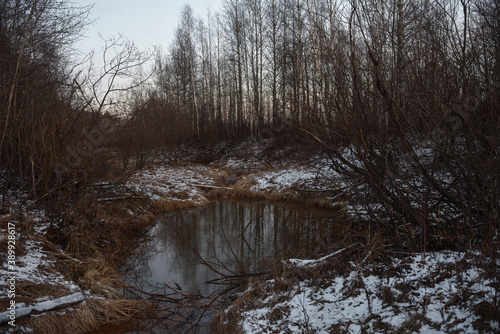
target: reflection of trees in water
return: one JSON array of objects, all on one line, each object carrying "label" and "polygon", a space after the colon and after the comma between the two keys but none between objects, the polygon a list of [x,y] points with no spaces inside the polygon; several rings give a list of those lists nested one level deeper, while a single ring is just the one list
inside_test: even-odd
[{"label": "reflection of trees in water", "polygon": [[157,233],[158,224],[151,228],[148,234],[144,236],[144,240],[141,244],[139,248],[135,250],[134,254],[128,258],[126,263],[121,267],[121,271],[124,273],[124,277],[126,284],[131,285],[141,290],[148,291],[150,290],[150,283],[152,280],[151,259],[163,252],[163,248],[161,246],[161,240],[155,237]]},{"label": "reflection of trees in water", "polygon": [[193,250],[206,260],[213,264],[231,271],[238,271],[241,264],[249,270],[259,270],[262,260],[271,260],[276,256],[304,256],[316,251],[322,246],[321,241],[329,238],[334,230],[331,226],[323,221],[314,220],[319,216],[325,216],[327,212],[306,208],[272,204],[265,202],[252,203],[229,201],[222,201],[213,203],[202,209],[173,217],[163,224],[161,236],[165,244],[171,245],[174,252],[177,256],[176,260],[177,268],[185,272],[187,279],[195,274],[198,259],[194,254]]},{"label": "reflection of trees in water", "polygon": [[169,267],[164,270],[170,270],[181,274],[184,282],[189,282],[193,286],[188,287],[184,286],[183,288],[197,293],[197,286],[199,282],[195,279],[199,276],[199,261],[195,255],[195,251],[200,253],[202,245],[201,234],[200,230],[204,223],[204,217],[199,210],[194,210],[184,214],[180,214],[166,220],[159,224],[160,228],[157,238],[161,239],[161,242],[170,259]]},{"label": "reflection of trees in water", "polygon": [[150,281],[155,280],[148,265],[156,262],[150,260],[160,256],[168,257],[164,269],[166,273],[171,272],[182,278],[181,286],[185,290],[194,292],[210,290],[204,282],[217,278],[213,270],[200,264],[200,257],[218,271],[226,275],[237,275],[268,270],[265,266],[270,265],[276,256],[305,256],[326,247],[325,241],[331,238],[337,229],[317,217],[326,217],[330,212],[305,207],[258,202],[219,201],[212,203],[205,207],[167,218],[158,224],[154,230],[155,238],[148,246],[149,251],[145,252],[134,261],[141,276],[136,282]]},{"label": "reflection of trees in water", "polygon": [[[206,317],[208,324],[211,317],[206,311],[210,308],[212,298],[218,298],[219,294],[214,290],[228,287],[205,284],[209,280],[220,278],[207,266],[201,265],[200,258],[221,273],[228,276],[239,276],[232,283],[241,284],[239,275],[268,270],[265,265],[271,265],[276,256],[304,256],[317,251],[319,247],[327,247],[322,241],[335,236],[336,228],[320,217],[328,216],[331,212],[298,206],[274,204],[266,202],[247,202],[221,201],[214,202],[203,208],[165,218],[157,224],[151,233],[152,239],[144,244],[144,249],[128,262],[137,276],[129,276],[128,281],[140,290],[172,296],[177,292],[167,289],[153,289],[158,282],[161,287],[164,279],[173,288],[179,283],[183,293],[200,293],[207,298],[182,300],[177,306],[183,306],[182,317],[191,318],[195,324],[200,316]],[[162,313],[169,315],[173,313],[172,304],[164,304],[165,308]],[[153,277],[159,273],[164,275],[160,277]]]}]

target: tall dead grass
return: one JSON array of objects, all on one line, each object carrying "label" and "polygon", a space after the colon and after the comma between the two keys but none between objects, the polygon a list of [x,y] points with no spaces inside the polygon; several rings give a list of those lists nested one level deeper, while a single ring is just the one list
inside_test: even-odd
[{"label": "tall dead grass", "polygon": [[251,189],[251,184],[243,183],[239,183],[231,187],[218,188],[210,190],[207,194],[207,198],[212,200],[219,199],[241,199],[264,200],[279,202],[286,202],[310,205],[311,206],[322,209],[334,209],[338,210],[343,208],[342,203],[335,203],[329,200],[320,194],[312,193],[306,193],[290,189],[282,191],[257,191]]},{"label": "tall dead grass", "polygon": [[179,210],[183,209],[199,207],[208,204],[209,200],[202,200],[198,201],[190,200],[179,200],[172,198],[162,198],[157,200],[153,201],[153,206],[156,213],[160,213]]},{"label": "tall dead grass", "polygon": [[57,313],[50,313],[27,320],[36,333],[86,333],[108,323],[116,324],[136,320],[142,316],[147,307],[143,301],[125,299],[122,292],[125,285],[118,269],[139,247],[148,237],[149,228],[156,220],[150,205],[143,200],[112,198],[101,201],[88,197],[87,200],[78,202],[69,209],[65,210],[61,218],[49,227],[46,234],[37,238],[55,262],[56,269],[64,275],[67,280],[75,282],[84,291],[89,291],[94,299],[88,299],[75,310],[66,312],[62,315]]},{"label": "tall dead grass", "polygon": [[75,334],[86,333],[97,330],[104,324],[120,324],[144,319],[145,315],[150,311],[148,304],[142,301],[123,299],[94,299],[87,300],[77,308],[68,312],[62,313],[48,313],[38,317],[29,320],[28,324],[34,331],[34,333],[45,334]]}]

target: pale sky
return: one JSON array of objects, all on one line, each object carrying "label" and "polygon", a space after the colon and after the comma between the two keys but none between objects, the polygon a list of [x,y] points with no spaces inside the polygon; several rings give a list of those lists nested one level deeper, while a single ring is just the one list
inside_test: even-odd
[{"label": "pale sky", "polygon": [[78,47],[83,52],[88,53],[93,49],[98,53],[104,45],[99,37],[99,33],[105,38],[116,36],[120,33],[134,41],[135,45],[142,49],[155,45],[160,45],[166,51],[172,40],[175,30],[178,25],[181,12],[185,4],[190,4],[193,9],[195,17],[202,17],[206,22],[207,8],[213,14],[220,11],[222,0],[105,0],[71,0],[76,5],[89,5],[94,4],[90,18],[96,21],[87,28],[86,38],[79,43]]}]

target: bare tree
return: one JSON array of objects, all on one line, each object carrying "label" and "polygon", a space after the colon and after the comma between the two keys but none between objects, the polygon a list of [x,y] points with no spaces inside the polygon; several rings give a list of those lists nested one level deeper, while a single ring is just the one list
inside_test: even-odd
[{"label": "bare tree", "polygon": [[[33,195],[46,192],[52,188],[55,174],[52,168],[52,162],[64,154],[64,144],[61,139],[65,122],[71,118],[72,108],[66,96],[61,95],[65,90],[64,86],[68,83],[68,66],[72,43],[77,39],[87,23],[89,7],[75,7],[66,1],[50,0],[30,0],[14,1],[4,0],[2,4],[0,23],[1,81],[4,88],[0,89],[2,107],[0,113],[0,154],[1,168],[8,171],[3,184],[7,188],[13,182],[30,189]],[[20,184],[15,180],[22,180]]]},{"label": "bare tree", "polygon": [[[382,223],[381,229],[402,238],[405,244],[425,249],[429,245],[463,242],[462,235],[477,235],[485,239],[498,224],[498,125],[499,37],[499,0],[352,0],[346,1],[324,0],[227,0],[215,26],[216,43],[202,34],[207,25],[198,24],[200,37],[196,41],[202,56],[189,57],[189,43],[182,44],[179,35],[164,66],[172,94],[191,115],[196,115],[193,91],[203,101],[200,115],[193,118],[209,122],[218,121],[226,134],[235,137],[256,136],[275,131],[279,124],[292,119],[288,131],[304,129],[324,144],[331,154],[332,167],[352,183],[351,194],[364,205],[371,220]],[[213,94],[217,107],[207,107]],[[217,87],[216,91],[205,92],[207,85]],[[346,159],[346,149],[354,160]],[[209,84],[213,75],[217,85]]]}]

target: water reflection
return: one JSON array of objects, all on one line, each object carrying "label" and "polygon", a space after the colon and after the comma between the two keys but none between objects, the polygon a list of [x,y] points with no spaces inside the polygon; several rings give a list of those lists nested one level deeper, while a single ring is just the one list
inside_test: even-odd
[{"label": "water reflection", "polygon": [[168,294],[167,285],[189,293],[198,293],[204,296],[210,295],[220,286],[206,283],[224,276],[232,276],[269,270],[273,260],[278,256],[301,257],[323,250],[340,234],[340,227],[328,223],[325,219],[331,212],[313,209],[309,207],[274,204],[266,202],[217,201],[205,207],[174,216],[164,216],[151,231],[152,238],[147,244],[144,251],[129,264],[133,269],[127,275],[128,282],[141,290],[157,294]]}]

